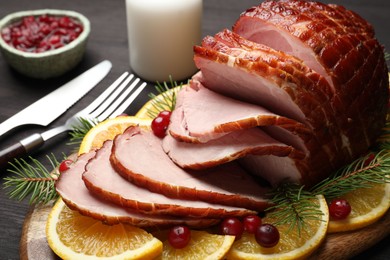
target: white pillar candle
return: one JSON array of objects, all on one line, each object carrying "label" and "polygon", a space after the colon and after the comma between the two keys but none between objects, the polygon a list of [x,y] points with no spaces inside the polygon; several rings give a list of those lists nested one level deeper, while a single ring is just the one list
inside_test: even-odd
[{"label": "white pillar candle", "polygon": [[143,79],[154,82],[157,81],[161,82],[168,81],[170,76],[177,81],[186,79],[190,77],[197,71],[193,61],[193,46],[200,43],[201,37],[202,0],[126,0],[129,52],[131,69]]}]

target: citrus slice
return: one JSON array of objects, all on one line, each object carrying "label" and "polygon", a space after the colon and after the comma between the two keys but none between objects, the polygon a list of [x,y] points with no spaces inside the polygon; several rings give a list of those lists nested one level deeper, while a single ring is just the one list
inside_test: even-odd
[{"label": "citrus slice", "polygon": [[163,253],[156,259],[202,259],[206,260],[208,259],[212,260],[223,259],[231,247],[236,237],[232,236],[212,234],[205,231],[201,231],[191,230],[191,239],[188,245],[181,249],[176,249],[172,247],[166,239],[163,243]]},{"label": "citrus slice", "polygon": [[351,206],[352,209],[350,215],[346,219],[342,220],[330,220],[328,228],[329,233],[348,231],[359,229],[369,225],[375,222],[384,215],[390,206],[390,182],[385,184],[377,184],[370,188],[364,188],[358,189],[347,194],[343,198],[347,200]]},{"label": "citrus slice", "polygon": [[145,103],[143,107],[139,110],[135,116],[139,118],[146,119],[152,119],[157,116],[158,113],[165,110],[170,111],[171,111],[172,103],[174,102],[176,93],[180,90],[180,86],[168,90]]},{"label": "citrus slice", "polygon": [[[298,259],[307,257],[314,251],[315,251],[322,242],[326,235],[329,217],[328,208],[325,198],[321,195],[318,195],[315,203],[318,203],[320,209],[323,213],[319,219],[309,219],[305,221],[305,228],[301,230],[299,235],[296,229],[289,231],[289,225],[277,225],[280,235],[280,239],[278,244],[271,248],[265,248],[260,246],[256,241],[254,235],[246,232],[245,231],[241,239],[236,241],[229,252],[227,259]],[[266,217],[262,219],[262,223],[271,223],[274,221]]]},{"label": "citrus slice", "polygon": [[104,141],[108,140],[112,140],[115,136],[124,132],[124,130],[130,126],[138,125],[144,128],[149,128],[151,124],[151,119],[142,119],[132,116],[119,116],[114,118],[108,119],[98,124],[88,131],[88,132],[83,139],[79,149],[79,154],[81,154],[90,151],[91,149],[100,148],[104,142]]},{"label": "citrus slice", "polygon": [[46,235],[48,243],[51,248],[57,255],[63,259],[152,259],[161,254],[162,248],[162,242],[145,231],[139,228],[127,224],[106,225],[101,222],[82,215],[75,211],[70,210],[60,198],[54,206],[48,217],[46,228]]}]

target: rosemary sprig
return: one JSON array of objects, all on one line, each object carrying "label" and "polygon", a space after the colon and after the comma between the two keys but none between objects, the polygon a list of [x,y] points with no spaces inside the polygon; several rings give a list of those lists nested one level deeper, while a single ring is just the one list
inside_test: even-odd
[{"label": "rosemary sprig", "polygon": [[[8,193],[9,197],[20,201],[24,199],[29,195],[31,195],[29,202],[31,204],[45,204],[57,198],[58,196],[54,187],[55,181],[58,177],[58,174],[54,171],[48,171],[43,164],[34,158],[30,157],[32,164],[23,159],[15,159],[15,163],[10,163],[12,168],[7,170],[14,175],[4,178],[4,188],[10,189]],[[53,154],[52,156],[47,156],[52,168],[54,169],[60,164]]]},{"label": "rosemary sprig", "polygon": [[[155,88],[158,94],[156,95],[152,93],[149,94],[149,96],[151,104],[151,109],[148,110],[147,113],[150,118],[155,118],[157,115],[159,111],[163,111],[165,110],[169,111],[173,111],[175,107],[176,103],[176,95],[178,90],[182,87],[182,83],[180,84],[179,84],[170,77],[170,87],[166,81],[162,84],[158,82]],[[161,99],[160,99],[156,97],[161,96]]]}]

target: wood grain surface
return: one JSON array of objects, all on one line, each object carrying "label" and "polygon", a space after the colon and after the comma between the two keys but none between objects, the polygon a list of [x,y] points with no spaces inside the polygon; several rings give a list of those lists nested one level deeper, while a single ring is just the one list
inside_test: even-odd
[{"label": "wood grain surface", "polygon": [[[390,235],[390,210],[379,221],[358,231],[329,234],[318,250],[309,259],[330,259],[335,260],[350,259],[378,243],[387,236]],[[52,206],[46,206],[32,207],[25,220],[23,227],[22,235],[20,243],[20,260],[38,260],[43,259],[50,260],[58,258],[51,250],[46,241],[45,228],[47,218]]]}]

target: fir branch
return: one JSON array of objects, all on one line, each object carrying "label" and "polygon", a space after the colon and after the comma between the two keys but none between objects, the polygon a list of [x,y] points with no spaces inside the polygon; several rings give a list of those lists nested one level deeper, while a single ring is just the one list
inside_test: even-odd
[{"label": "fir branch", "polygon": [[[4,189],[11,189],[7,192],[10,198],[16,199],[20,201],[23,200],[30,195],[29,204],[45,204],[59,197],[54,187],[55,181],[58,177],[58,174],[54,171],[48,171],[42,163],[30,156],[31,164],[23,159],[15,159],[15,162],[9,164],[13,167],[7,170],[13,174],[13,176],[4,178]],[[60,164],[53,154],[47,157],[51,165],[54,169]]]},{"label": "fir branch", "polygon": [[390,171],[390,153],[386,150],[382,150],[376,154],[372,153],[356,160],[350,164],[342,168],[333,175],[314,186],[311,190],[314,195],[320,194],[324,195],[327,199],[331,199],[339,197],[354,190],[361,188],[368,188],[373,186],[374,184],[390,182],[390,177],[388,174]]},{"label": "fir branch", "polygon": [[385,56],[385,60],[388,61],[390,60],[390,53],[389,53],[386,51],[384,55]]},{"label": "fir branch", "polygon": [[304,190],[304,186],[284,182],[269,194],[272,196],[271,203],[274,205],[266,210],[268,216],[274,220],[274,225],[289,225],[288,232],[296,229],[299,235],[304,227],[305,221],[309,219],[314,220],[321,220],[321,216],[323,213],[320,209],[319,205],[315,203],[315,196],[311,192]]},{"label": "fir branch", "polygon": [[[182,87],[182,84],[178,85],[178,84],[175,80],[174,82],[170,76],[170,87],[166,81],[162,84],[158,82],[156,86],[155,87],[158,94],[156,95],[152,93],[149,94],[149,98],[151,99],[151,109],[148,109],[147,113],[150,118],[155,118],[159,112],[166,110],[171,111],[173,111],[175,107],[176,101],[176,97],[177,91],[175,91],[176,88],[179,89]],[[161,96],[161,100],[156,97]]]},{"label": "fir branch", "polygon": [[72,127],[72,131],[69,133],[71,137],[70,136],[70,141],[66,144],[69,145],[74,145],[79,146],[81,143],[84,137],[88,132],[91,129],[99,123],[98,119],[93,120],[89,120],[84,118],[78,118],[79,122],[75,125]]}]

